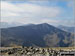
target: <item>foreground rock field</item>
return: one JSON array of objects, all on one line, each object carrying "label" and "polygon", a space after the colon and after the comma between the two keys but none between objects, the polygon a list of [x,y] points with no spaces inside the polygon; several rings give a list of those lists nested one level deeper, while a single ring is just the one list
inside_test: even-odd
[{"label": "foreground rock field", "polygon": [[1,47],[0,50],[0,55],[3,56],[75,56],[75,47],[71,47],[67,48],[68,47],[64,48],[66,47],[60,48],[61,47],[57,48],[44,48],[36,47],[38,48],[34,47]]}]

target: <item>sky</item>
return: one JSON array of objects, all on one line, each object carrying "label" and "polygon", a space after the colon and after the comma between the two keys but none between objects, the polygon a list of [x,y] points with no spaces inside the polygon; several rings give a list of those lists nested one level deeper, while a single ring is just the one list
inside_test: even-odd
[{"label": "sky", "polygon": [[70,26],[74,26],[74,15],[73,14],[74,10],[73,9],[74,5],[74,1],[72,0],[37,0],[39,1],[33,0],[27,0],[29,1],[25,0],[1,0],[1,22],[6,22],[10,23],[13,22],[25,24],[30,24],[30,23],[34,24],[47,23],[53,25],[61,25]]}]

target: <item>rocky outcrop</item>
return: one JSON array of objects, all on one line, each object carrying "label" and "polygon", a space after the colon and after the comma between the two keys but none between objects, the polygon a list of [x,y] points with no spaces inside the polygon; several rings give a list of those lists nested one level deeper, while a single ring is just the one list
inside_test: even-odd
[{"label": "rocky outcrop", "polygon": [[[1,50],[1,55],[6,55],[10,56],[8,55],[17,56],[59,56],[61,52],[65,52],[66,51],[62,49],[58,49],[48,48],[41,48],[29,47],[25,47],[21,48],[15,48],[3,50]],[[74,52],[75,54],[75,49],[69,49],[69,51],[67,48],[66,52],[68,50],[68,52]]]}]

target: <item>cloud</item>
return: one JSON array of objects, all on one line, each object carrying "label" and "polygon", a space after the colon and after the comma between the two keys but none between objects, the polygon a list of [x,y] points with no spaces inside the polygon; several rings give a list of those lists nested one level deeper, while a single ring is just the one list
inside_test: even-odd
[{"label": "cloud", "polygon": [[59,20],[49,19],[45,19],[41,21],[44,23],[44,22],[49,23],[59,23],[61,21]]},{"label": "cloud", "polygon": [[54,24],[58,24],[62,21],[58,20],[50,19],[45,19],[35,20],[28,18],[26,18],[26,19],[30,19],[29,20],[25,20],[25,19],[24,17],[24,19],[20,19],[16,22],[20,22],[20,21],[25,24],[32,23],[38,24],[45,23]]},{"label": "cloud", "polygon": [[60,24],[60,25],[69,26],[74,26],[75,28],[75,20],[74,22],[75,19],[71,20],[67,20],[63,21],[63,19]]},{"label": "cloud", "polygon": [[[58,2],[60,1],[54,1],[52,0],[52,3],[49,1],[44,2],[46,1],[37,1],[39,2],[33,1],[34,2],[31,1],[19,2],[21,0],[16,1],[16,2],[13,0],[10,1],[1,1],[1,9],[0,7],[1,11],[1,21],[4,22],[17,22],[25,24],[32,23],[36,24],[41,23],[48,23],[54,25],[66,25],[70,26],[74,25],[74,21],[73,23],[74,20],[72,14],[73,14],[72,11],[73,13],[72,9],[74,4],[72,0],[69,0],[69,1],[66,0],[65,2],[64,2],[63,2],[64,7]],[[65,4],[64,4],[66,1],[68,2],[67,3],[65,6]],[[67,5],[68,7],[66,7],[66,5]]]},{"label": "cloud", "polygon": [[75,3],[74,4],[75,1],[74,0],[70,0],[67,5],[69,7],[74,7]]},{"label": "cloud", "polygon": [[7,2],[1,2],[1,17],[9,17],[14,16],[18,16],[18,12],[22,12],[23,10],[15,5]]},{"label": "cloud", "polygon": [[[45,18],[54,18],[59,16],[61,12],[61,8],[59,7],[53,7],[49,6],[51,7],[37,5],[36,4],[24,3],[19,3],[15,4],[10,2],[3,2],[2,0],[1,5],[1,21],[14,22],[12,21],[23,23],[35,23],[44,22],[45,21],[44,18],[47,19]],[[52,22],[51,19],[49,19],[50,22]],[[54,22],[55,22],[55,21],[54,20]],[[46,21],[47,21],[47,20],[46,20]]]}]

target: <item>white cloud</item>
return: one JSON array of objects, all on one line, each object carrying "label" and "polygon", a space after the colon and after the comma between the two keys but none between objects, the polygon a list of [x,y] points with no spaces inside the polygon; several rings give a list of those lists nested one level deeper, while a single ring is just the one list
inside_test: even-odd
[{"label": "white cloud", "polygon": [[15,5],[7,2],[1,2],[1,17],[3,20],[3,17],[10,17],[11,18],[13,16],[19,16],[19,14],[17,13],[24,11]]},{"label": "white cloud", "polygon": [[24,9],[25,14],[27,11],[27,13],[31,13],[35,16],[36,14],[36,16],[47,17],[55,17],[59,15],[60,13],[60,8],[58,7],[50,7],[40,6],[32,4],[19,4],[19,7],[23,9]]},{"label": "white cloud", "polygon": [[[22,22],[24,24],[33,23],[38,24],[45,23],[54,24],[58,24],[62,21],[60,20],[48,19],[42,19],[38,20],[40,19],[35,20],[28,18],[24,18],[20,19],[16,22]],[[27,19],[28,19],[28,20],[27,21]]]},{"label": "white cloud", "polygon": [[19,14],[18,13],[14,13],[9,11],[1,11],[1,17],[8,17],[15,16],[19,16]]},{"label": "white cloud", "polygon": [[22,12],[23,10],[17,6],[11,3],[7,2],[1,2],[1,10],[9,11],[14,12],[19,11],[17,12]]},{"label": "white cloud", "polygon": [[[15,22],[20,22],[20,23],[41,23],[41,22],[49,22],[49,23],[52,23],[53,22],[53,23],[56,23],[57,21],[51,19],[49,19],[49,21],[46,18],[55,18],[55,17],[58,17],[60,14],[61,13],[61,8],[60,7],[47,7],[47,6],[39,6],[39,5],[35,5],[35,4],[29,4],[29,3],[19,3],[19,4],[14,4],[9,2],[1,2],[1,19],[3,21],[13,22],[14,20]],[[45,19],[44,19],[45,18]]]},{"label": "white cloud", "polygon": [[41,21],[44,23],[44,22],[49,23],[59,23],[60,21],[61,20],[57,20],[49,19],[45,19]]}]

